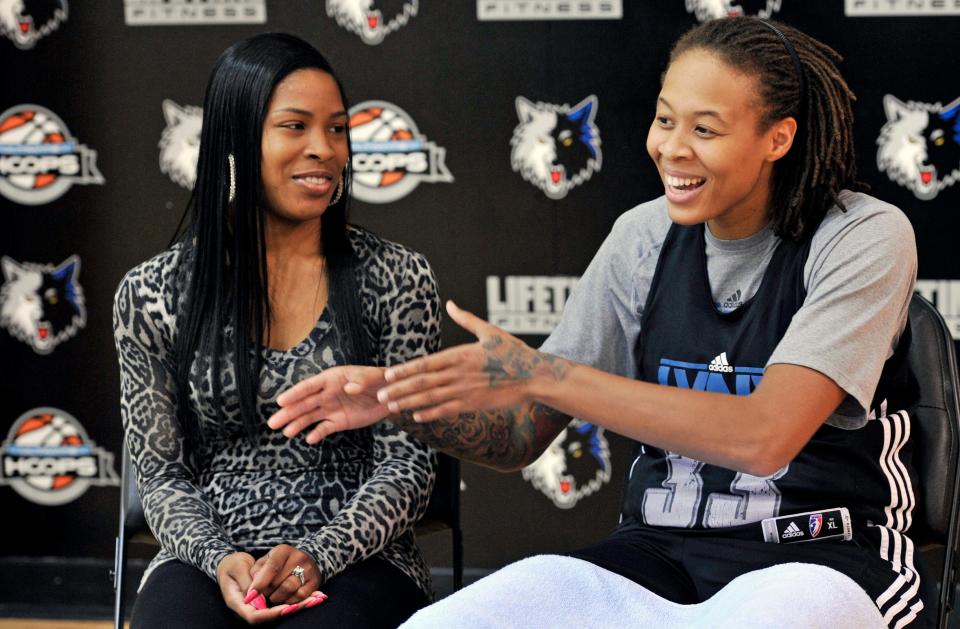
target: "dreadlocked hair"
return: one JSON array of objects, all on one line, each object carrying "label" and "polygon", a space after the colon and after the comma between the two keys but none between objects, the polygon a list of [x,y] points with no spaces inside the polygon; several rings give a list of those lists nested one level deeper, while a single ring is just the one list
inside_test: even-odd
[{"label": "dreadlocked hair", "polygon": [[[792,116],[799,123],[793,145],[786,155],[775,163],[772,176],[771,227],[779,237],[799,240],[816,228],[830,207],[837,205],[842,211],[846,209],[838,195],[842,189],[863,190],[867,187],[856,180],[852,106],[855,96],[837,69],[842,57],[827,45],[786,25],[753,17],[735,17],[710,21],[692,28],[677,41],[671,52],[670,62],[689,50],[700,49],[713,53],[734,69],[756,76],[764,112],[760,119],[761,133],[779,120]],[[793,46],[801,64],[799,69],[785,43],[771,25],[782,32]],[[803,81],[797,70],[803,71]]]}]

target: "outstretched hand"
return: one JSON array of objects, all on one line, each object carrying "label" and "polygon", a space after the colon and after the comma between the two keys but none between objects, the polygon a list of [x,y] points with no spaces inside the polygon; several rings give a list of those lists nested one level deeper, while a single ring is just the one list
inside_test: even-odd
[{"label": "outstretched hand", "polygon": [[539,378],[561,380],[572,365],[569,361],[536,351],[506,332],[447,301],[446,310],[456,323],[477,337],[477,342],[458,346],[390,368],[344,366],[328,369],[299,383],[279,396],[277,400],[282,409],[269,418],[267,425],[291,438],[313,425],[305,440],[312,445],[334,433],[368,426],[394,413],[412,410],[415,421],[429,421],[477,410],[508,407],[533,400],[533,386]]},{"label": "outstretched hand", "polygon": [[382,368],[372,367],[342,366],[328,369],[299,383],[279,396],[277,402],[282,408],[268,419],[268,427],[281,430],[286,437],[291,438],[313,425],[313,428],[306,436],[307,443],[314,444],[333,433],[368,426],[386,417],[390,411],[376,399],[376,393],[385,383]]},{"label": "outstretched hand", "polygon": [[536,351],[508,333],[448,301],[446,307],[448,314],[457,324],[477,337],[478,342],[458,346],[387,369],[383,376],[389,384],[378,392],[377,398],[392,413],[412,410],[415,421],[431,421],[443,417],[453,417],[460,413],[496,408],[504,408],[533,400],[533,388],[538,378],[561,379],[572,365],[568,361]]}]

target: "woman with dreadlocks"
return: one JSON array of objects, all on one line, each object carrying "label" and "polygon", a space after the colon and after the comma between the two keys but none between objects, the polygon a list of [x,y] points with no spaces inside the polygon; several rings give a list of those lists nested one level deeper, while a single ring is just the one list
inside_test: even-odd
[{"label": "woman with dreadlocks", "polygon": [[[684,614],[739,591],[729,620],[713,607],[709,624],[804,625],[898,626],[926,620],[912,542],[907,535],[914,501],[907,406],[910,396],[901,343],[916,273],[916,252],[911,225],[898,209],[856,190],[850,91],[837,70],[838,55],[829,47],[789,27],[753,18],[730,18],[698,25],[681,37],[672,50],[649,130],[647,148],[662,179],[665,195],[621,215],[567,303],[562,321],[539,351],[449,303],[449,315],[479,340],[389,369],[343,368],[306,380],[278,399],[283,408],[269,423],[291,436],[311,426],[308,442],[384,418],[419,438],[463,458],[502,469],[520,469],[534,460],[574,416],[636,439],[636,454],[629,471],[620,524],[606,540],[566,557],[549,556],[524,560],[413,617],[412,626],[456,626],[455,618],[498,618],[540,604],[542,612],[572,597],[593,622],[614,607],[622,620],[646,619],[656,627],[692,621]],[[629,605],[633,600],[662,610],[651,617]]]}]

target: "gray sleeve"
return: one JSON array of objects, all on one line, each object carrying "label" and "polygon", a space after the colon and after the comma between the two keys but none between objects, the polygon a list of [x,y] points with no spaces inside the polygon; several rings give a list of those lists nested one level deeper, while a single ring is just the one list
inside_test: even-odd
[{"label": "gray sleeve", "polygon": [[611,373],[633,378],[637,375],[634,350],[640,331],[640,319],[662,244],[670,223],[663,198],[638,206],[619,217],[566,302],[560,323],[539,349],[544,352],[563,357]]},{"label": "gray sleeve", "polygon": [[815,234],[805,271],[807,295],[802,308],[795,314],[785,335],[769,359],[768,364],[787,363],[811,368],[829,377],[860,404],[861,409],[853,410],[846,403],[837,411],[845,415],[854,415],[870,406],[885,360],[890,356],[904,327],[917,272],[917,255],[913,229],[905,215],[896,208],[865,195],[848,195],[846,215],[833,208]]}]

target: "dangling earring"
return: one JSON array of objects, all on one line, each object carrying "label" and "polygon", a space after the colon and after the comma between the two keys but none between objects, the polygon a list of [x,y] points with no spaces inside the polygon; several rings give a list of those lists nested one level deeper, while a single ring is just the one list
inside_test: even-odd
[{"label": "dangling earring", "polygon": [[235,159],[232,153],[227,155],[229,171],[229,184],[228,203],[234,202],[236,195],[236,172]]},{"label": "dangling earring", "polygon": [[344,170],[339,181],[334,197],[330,201],[329,205],[333,205],[337,203],[341,198],[343,193],[344,187],[344,178],[346,174],[346,170]]}]

